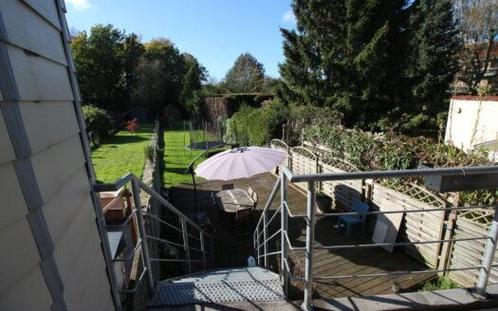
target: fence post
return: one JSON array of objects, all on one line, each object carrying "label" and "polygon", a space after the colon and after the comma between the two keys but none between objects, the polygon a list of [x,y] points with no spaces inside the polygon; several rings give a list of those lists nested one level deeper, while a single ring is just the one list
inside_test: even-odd
[{"label": "fence post", "polygon": [[136,210],[138,227],[140,236],[142,252],[144,256],[144,260],[145,266],[147,270],[147,274],[148,284],[151,291],[155,290],[154,289],[154,281],[152,273],[150,258],[147,240],[145,227],[140,198],[140,190],[138,181],[133,177],[131,181],[132,189],[132,193],[134,202],[134,206]]},{"label": "fence post", "polygon": [[307,311],[312,310],[312,303],[313,281],[312,273],[313,267],[313,256],[314,240],[315,218],[314,220],[316,195],[315,192],[315,182],[309,180],[307,190],[307,206],[306,229],[306,240],[305,263],[305,275],[304,298],[302,309]]},{"label": "fence post", "polygon": [[281,208],[280,206],[281,214],[281,260],[280,264],[281,276],[285,296],[287,297],[289,277],[288,274],[286,262],[287,260],[287,243],[285,235],[287,234],[288,228],[288,221],[287,210],[284,203],[288,202],[287,201],[287,191],[288,183],[287,178],[283,172],[280,172],[280,176],[281,200]]},{"label": "fence post", "polygon": [[267,252],[267,233],[268,229],[267,227],[268,215],[267,210],[264,210],[263,213],[263,262],[264,266],[267,270],[268,267]]},{"label": "fence post", "polygon": [[185,259],[187,263],[188,272],[190,275],[191,271],[191,267],[190,252],[189,243],[188,228],[186,220],[183,217],[181,220],[182,233],[183,237],[183,242],[185,257]]},{"label": "fence post", "polygon": [[497,247],[498,239],[498,215],[497,208],[495,205],[493,221],[490,228],[488,234],[488,239],[486,244],[486,248],[483,256],[482,265],[480,269],[479,277],[476,286],[476,292],[481,295],[485,295],[487,285],[493,262],[495,251]]}]

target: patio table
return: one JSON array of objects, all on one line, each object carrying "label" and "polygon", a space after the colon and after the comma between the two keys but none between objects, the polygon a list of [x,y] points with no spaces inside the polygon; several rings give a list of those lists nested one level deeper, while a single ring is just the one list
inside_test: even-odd
[{"label": "patio table", "polygon": [[254,206],[254,201],[246,190],[238,188],[233,189],[224,190],[217,193],[216,198],[219,204],[217,204],[218,208],[225,212],[230,213],[236,213],[243,210],[252,209]]}]

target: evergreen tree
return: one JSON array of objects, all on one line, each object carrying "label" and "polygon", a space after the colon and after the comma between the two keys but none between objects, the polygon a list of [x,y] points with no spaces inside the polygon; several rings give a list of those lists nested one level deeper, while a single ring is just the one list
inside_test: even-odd
[{"label": "evergreen tree", "polygon": [[400,68],[400,61],[406,52],[400,49],[407,17],[405,11],[405,0],[384,1],[380,0],[348,0],[338,1],[316,0],[294,0],[293,6],[297,22],[297,31],[283,30],[285,63],[280,66],[282,81],[278,94],[283,100],[300,102],[306,104],[333,107],[344,115],[344,123],[348,126],[358,125],[364,128],[371,127],[380,117],[393,110],[397,101],[396,95],[399,91],[400,81],[393,81]]},{"label": "evergreen tree", "polygon": [[263,66],[255,57],[248,53],[244,53],[239,56],[232,67],[227,73],[224,82],[224,87],[230,92],[244,93],[261,91],[264,85],[265,72]]},{"label": "evergreen tree", "polygon": [[410,37],[409,41],[410,55],[406,73],[411,85],[411,100],[403,108],[404,116],[401,120],[405,123],[400,127],[406,131],[428,124],[435,124],[435,119],[438,113],[447,111],[449,87],[458,69],[458,55],[462,45],[453,14],[451,1],[446,0],[416,0],[412,6],[409,29]]},{"label": "evergreen tree", "polygon": [[277,94],[283,101],[307,105],[332,107],[343,115],[343,124],[349,127],[357,126],[366,129],[395,129],[407,132],[422,126],[434,125],[438,113],[446,110],[447,92],[457,67],[457,56],[460,46],[460,40],[454,22],[451,5],[448,0],[417,0],[413,1],[351,0],[334,1],[322,0],[293,0],[293,7],[297,23],[296,31],[283,29],[285,62],[280,66],[281,80]]}]

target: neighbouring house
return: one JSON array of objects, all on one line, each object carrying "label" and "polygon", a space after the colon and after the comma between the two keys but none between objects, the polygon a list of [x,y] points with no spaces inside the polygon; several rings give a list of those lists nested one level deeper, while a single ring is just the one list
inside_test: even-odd
[{"label": "neighbouring house", "polygon": [[91,189],[94,179],[84,122],[82,118],[74,66],[69,47],[69,32],[65,17],[65,6],[63,0],[26,1],[14,0],[1,0],[0,5],[0,202],[0,310],[112,310],[119,307],[119,297],[109,278],[106,236],[102,234],[101,212],[96,207],[94,193]]},{"label": "neighbouring house", "polygon": [[488,96],[480,98],[476,96],[455,96],[451,98],[445,136],[445,143],[453,145],[466,151],[473,150],[477,148],[484,147],[490,150],[490,156],[494,155],[497,145],[493,143],[498,137],[498,124],[497,120],[498,112],[498,96]]}]

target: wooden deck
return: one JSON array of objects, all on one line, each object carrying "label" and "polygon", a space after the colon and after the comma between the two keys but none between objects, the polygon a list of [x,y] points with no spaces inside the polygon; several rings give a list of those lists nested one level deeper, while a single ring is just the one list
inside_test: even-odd
[{"label": "wooden deck", "polygon": [[[234,181],[235,187],[242,188],[252,187],[259,197],[257,207],[253,219],[246,223],[240,224],[235,223],[231,217],[220,212],[213,206],[211,194],[221,190],[221,182],[202,182],[197,187],[197,211],[204,211],[208,213],[211,221],[215,242],[216,267],[230,267],[246,265],[246,258],[254,254],[252,237],[255,225],[267,200],[276,180],[275,176],[271,174],[262,174],[250,179],[238,180]],[[400,249],[396,249],[392,254],[381,248],[362,248],[362,249],[324,250],[315,250],[313,274],[317,276],[335,276],[357,274],[383,273],[391,271],[410,270],[422,270],[427,269],[424,264],[417,261]],[[352,278],[337,280],[316,280],[315,285],[315,298],[327,299],[337,297],[382,294],[391,294],[393,282],[399,283],[401,291],[411,289],[436,275],[432,273],[425,274],[388,276],[361,278]],[[372,232],[366,232],[364,237],[360,237],[360,228],[354,229],[351,238],[346,238],[342,229],[335,228],[336,219],[329,218],[317,218],[315,238],[317,245],[329,245],[363,243],[370,243]],[[188,215],[193,213],[193,191],[191,185],[182,185],[171,189],[171,199],[174,205]],[[289,235],[294,246],[304,246],[305,238],[305,228],[303,219],[289,219]],[[289,207],[293,213],[304,214],[306,207],[306,198],[304,194],[290,186],[288,194]],[[302,276],[304,259],[303,252],[294,251],[290,255],[294,275]],[[291,298],[302,299],[302,282],[294,281],[291,288]],[[270,262],[272,268],[277,269],[278,261],[275,255]],[[279,238],[275,238],[270,251],[276,250]],[[277,198],[270,209],[274,211],[281,201]],[[279,218],[275,217],[275,225],[279,226]]]}]

